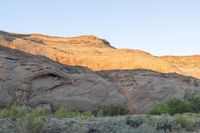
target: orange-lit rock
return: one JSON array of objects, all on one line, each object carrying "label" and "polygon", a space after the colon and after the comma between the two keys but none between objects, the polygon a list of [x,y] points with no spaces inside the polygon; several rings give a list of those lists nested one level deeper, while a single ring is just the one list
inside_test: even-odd
[{"label": "orange-lit rock", "polygon": [[67,38],[61,37],[55,37],[37,34],[33,34],[27,35],[17,34],[0,31],[0,44],[7,47],[20,50],[29,53],[37,55],[42,55],[47,57],[53,60],[66,65],[79,66],[84,66],[89,68],[93,70],[114,70],[118,69],[122,70],[127,69],[148,69],[160,72],[168,73],[169,72],[175,72],[183,75],[197,77],[195,78],[200,78],[200,56],[176,56],[162,57],[154,56],[146,52],[140,50],[122,49],[117,49],[111,46],[106,40],[100,39],[94,36],[84,36]]}]

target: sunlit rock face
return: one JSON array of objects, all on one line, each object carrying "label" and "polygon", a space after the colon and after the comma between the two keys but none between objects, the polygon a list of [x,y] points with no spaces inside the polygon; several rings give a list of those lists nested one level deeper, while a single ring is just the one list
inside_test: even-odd
[{"label": "sunlit rock face", "polygon": [[0,45],[11,48],[20,50],[29,53],[37,55],[42,55],[47,57],[62,64],[74,66],[82,66],[87,67],[93,70],[115,70],[138,69],[147,69],[166,73],[171,72],[175,72],[183,75],[197,77],[195,78],[200,78],[200,56],[168,56],[160,57],[154,56],[146,52],[140,50],[122,49],[117,49],[111,46],[109,42],[103,39],[98,38],[94,36],[83,36],[67,38],[61,37],[54,37],[45,35],[35,34],[26,34],[28,35],[10,33],[2,31],[0,31]]},{"label": "sunlit rock face", "polygon": [[71,110],[80,111],[87,111],[85,110],[95,111],[102,107],[113,105],[121,106],[131,113],[145,113],[149,112],[151,105],[156,102],[170,99],[173,97],[182,98],[186,91],[191,91],[196,94],[200,93],[200,80],[190,77],[184,76],[174,73],[166,74],[148,70],[115,70],[97,71],[95,72],[87,68],[79,66],[66,66],[53,61],[43,56],[33,55],[16,50],[11,49],[0,46],[0,108],[11,104],[24,105],[31,108],[40,107],[44,108],[48,112],[54,111],[63,106]]}]

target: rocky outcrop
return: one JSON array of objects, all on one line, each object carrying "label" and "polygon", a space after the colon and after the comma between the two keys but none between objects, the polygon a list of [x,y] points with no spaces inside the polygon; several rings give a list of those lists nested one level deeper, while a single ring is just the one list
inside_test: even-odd
[{"label": "rocky outcrop", "polygon": [[180,98],[184,98],[183,97],[186,91],[189,91],[195,94],[199,94],[200,92],[200,80],[190,77],[183,76],[175,73],[171,73],[167,74],[155,72],[156,71],[142,70],[115,70],[111,71],[100,71],[96,73],[109,81],[115,85],[119,86],[127,98],[129,109],[131,112],[138,113],[146,113],[150,111],[150,108],[153,103],[160,101],[165,101],[170,99],[174,97]]},{"label": "rocky outcrop", "polygon": [[64,106],[71,110],[87,111],[86,110],[94,111],[101,107],[105,106],[116,105],[120,105],[127,109],[126,104],[126,99],[125,97],[116,86],[100,77],[90,70],[86,68],[80,67],[70,67],[59,64],[41,56],[35,56],[21,52],[6,48],[0,47],[0,107],[4,107],[14,103],[20,105],[25,105],[31,108],[34,108],[38,106],[45,108],[48,111],[54,111],[58,108]]},{"label": "rocky outcrop", "polygon": [[89,110],[94,111],[103,106],[116,105],[120,105],[126,109],[133,113],[145,113],[149,111],[152,104],[159,101],[164,101],[174,97],[182,98],[186,91],[191,91],[196,94],[200,93],[200,80],[190,77],[184,76],[174,73],[166,74],[148,70],[111,70],[94,72],[87,68],[82,67],[66,66],[57,63],[42,56],[38,56],[2,47],[0,47],[0,107],[4,107],[11,104],[25,105],[31,108],[40,107],[44,108],[46,111],[50,112],[54,111],[58,108],[64,106],[72,110],[84,111]]},{"label": "rocky outcrop", "polygon": [[[0,45],[5,46],[0,48],[0,108],[15,103],[21,105],[25,105],[31,108],[39,106],[44,108],[49,112],[53,111],[62,106],[64,106],[72,110],[78,110],[82,111],[89,110],[93,111],[103,106],[116,105],[120,105],[127,109],[133,113],[145,113],[149,111],[151,105],[155,102],[169,99],[173,97],[182,98],[185,92],[189,90],[197,94],[200,90],[200,80],[189,76],[200,78],[200,56],[189,56],[179,57],[169,56],[159,57],[153,56],[148,53],[139,50],[119,49],[115,49],[105,40],[100,39],[93,36],[85,36],[69,38],[54,37],[36,34],[25,35],[21,34],[17,34],[0,31]],[[91,70],[105,70],[95,72]],[[142,70],[144,69],[151,69],[149,70]]]}]

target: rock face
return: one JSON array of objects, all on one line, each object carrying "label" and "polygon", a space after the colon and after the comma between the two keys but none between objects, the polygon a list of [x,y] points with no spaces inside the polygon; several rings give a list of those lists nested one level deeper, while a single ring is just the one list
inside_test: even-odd
[{"label": "rock face", "polygon": [[190,91],[196,94],[200,93],[200,80],[190,77],[186,77],[178,74],[172,73],[167,74],[146,70],[121,70],[115,71],[117,70],[113,71],[101,71],[97,72],[98,74],[112,83],[118,86],[123,90],[124,94],[127,98],[129,109],[131,112],[138,113],[146,113],[150,111],[150,106],[154,103],[160,101],[165,101],[170,99],[173,97],[182,98],[184,95],[186,91]]},{"label": "rock face", "polygon": [[7,105],[15,103],[20,105],[23,104],[33,108],[38,106],[43,107],[48,111],[53,111],[62,106],[64,106],[72,110],[76,110],[83,111],[89,110],[93,111],[103,106],[116,105],[120,105],[127,109],[126,103],[126,99],[125,97],[116,86],[105,80],[90,70],[86,68],[80,67],[70,67],[59,64],[48,59],[44,57],[39,56],[35,56],[14,50],[10,50],[6,48],[0,47],[0,107],[4,107]]},{"label": "rock face", "polygon": [[[93,36],[85,36],[70,38],[63,38],[34,34],[28,35],[16,34],[0,31],[0,62],[0,107],[15,103],[20,105],[24,104],[29,107],[33,108],[38,106],[44,108],[49,112],[53,111],[62,106],[64,106],[72,110],[84,111],[89,110],[94,111],[103,106],[116,105],[120,105],[126,109],[133,113],[145,113],[149,111],[151,105],[155,102],[169,99],[173,97],[182,98],[186,91],[191,91],[195,93],[200,93],[200,80],[187,76],[181,75],[188,75],[200,78],[200,56],[176,57],[170,56],[156,57],[142,51],[137,50],[119,49],[115,49],[105,40],[100,39]],[[93,70],[105,70],[94,72]],[[152,69],[150,70],[141,70],[143,69]],[[90,67],[92,70],[85,68]],[[175,73],[167,73],[169,72],[177,72]],[[120,69],[127,69],[125,70],[118,70]]]},{"label": "rock face", "polygon": [[89,110],[94,111],[103,106],[116,105],[120,105],[126,109],[133,113],[145,113],[149,111],[151,105],[156,102],[174,97],[182,98],[185,92],[189,90],[195,93],[200,93],[200,80],[190,77],[183,76],[175,73],[167,74],[157,72],[148,70],[120,70],[100,71],[94,72],[89,69],[82,67],[64,66],[41,56],[31,55],[26,53],[11,49],[0,47],[0,107],[4,107],[7,105],[15,103],[20,105],[24,104],[29,107],[34,108],[39,106],[45,108],[48,112],[54,111],[58,108],[64,106],[72,110],[81,111]]},{"label": "rock face", "polygon": [[157,57],[143,51],[138,50],[122,49],[116,49],[111,46],[106,40],[98,38],[94,36],[84,36],[68,38],[59,37],[55,37],[37,34],[31,34],[27,35],[8,33],[9,32],[0,31],[0,45],[11,48],[20,50],[32,54],[45,56],[49,58],[62,64],[74,66],[82,66],[87,67],[93,70],[116,70],[139,69],[147,69],[165,73],[174,72],[178,73],[183,75],[197,77],[195,78],[200,78],[200,56],[184,56],[176,57],[178,56],[164,57]]}]

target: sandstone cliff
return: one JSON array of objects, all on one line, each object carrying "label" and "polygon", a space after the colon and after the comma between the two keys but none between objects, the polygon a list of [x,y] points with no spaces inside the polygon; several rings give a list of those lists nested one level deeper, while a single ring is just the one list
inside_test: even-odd
[{"label": "sandstone cliff", "polygon": [[98,38],[94,36],[84,36],[68,38],[60,37],[55,37],[37,34],[26,34],[28,35],[10,33],[2,31],[0,31],[0,45],[11,48],[20,50],[29,53],[37,55],[42,55],[47,57],[53,60],[66,65],[77,66],[82,66],[87,67],[93,70],[111,70],[142,69],[147,69],[166,73],[171,72],[175,72],[183,75],[197,77],[195,78],[200,78],[200,56],[182,56],[176,57],[178,56],[168,57],[160,57],[154,56],[146,52],[138,50],[124,49],[116,49],[111,46],[106,40]]}]

